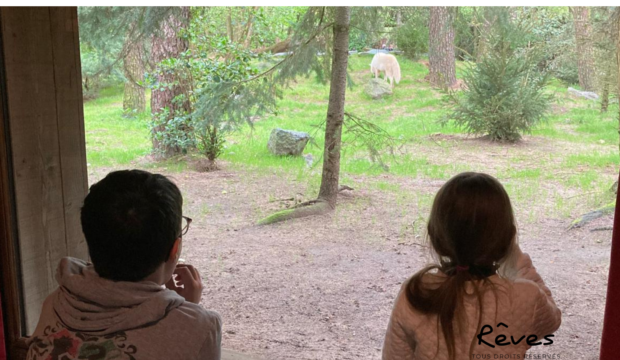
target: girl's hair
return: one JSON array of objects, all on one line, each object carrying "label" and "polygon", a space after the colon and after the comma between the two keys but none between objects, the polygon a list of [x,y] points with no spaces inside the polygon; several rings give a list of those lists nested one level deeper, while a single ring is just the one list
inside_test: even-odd
[{"label": "girl's hair", "polygon": [[[406,295],[409,302],[414,308],[423,313],[437,315],[447,347],[450,359],[454,359],[456,354],[454,337],[455,331],[454,324],[461,328],[463,321],[462,312],[466,281],[483,279],[483,284],[489,284],[495,289],[487,277],[496,273],[500,265],[504,264],[500,270],[504,275],[505,265],[516,245],[516,223],[509,197],[501,184],[492,176],[482,173],[464,172],[453,177],[441,187],[434,200],[427,228],[427,235],[437,258],[439,264],[429,266],[416,273],[407,284]],[[433,269],[437,269],[448,275],[445,281],[430,286],[423,281],[423,277]],[[474,281],[474,292],[478,300],[479,312],[477,330],[481,325],[483,308],[481,291]],[[468,271],[457,271],[457,266],[469,267]],[[475,343],[475,336],[470,347],[470,357]]]}]

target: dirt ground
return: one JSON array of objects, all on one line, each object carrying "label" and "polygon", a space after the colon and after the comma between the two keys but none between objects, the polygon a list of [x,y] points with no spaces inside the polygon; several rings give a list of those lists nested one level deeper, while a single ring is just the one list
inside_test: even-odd
[{"label": "dirt ground", "polygon": [[[257,174],[242,170],[234,170],[225,164],[222,170],[208,173],[190,171],[171,174],[184,193],[186,215],[195,219],[184,241],[183,259],[200,269],[205,285],[202,305],[220,313],[223,319],[223,347],[256,355],[266,359],[380,359],[383,340],[393,302],[402,283],[430,260],[420,232],[429,207],[416,199],[431,199],[444,181],[380,175],[380,180],[398,186],[399,191],[383,191],[367,185],[378,178],[352,177],[354,191],[341,193],[336,213],[262,227],[255,226],[257,220],[282,207],[288,199],[304,192],[307,187],[291,177],[277,172]],[[590,230],[612,226],[613,215],[601,218],[583,228],[566,231],[571,219],[528,216],[536,208],[517,208],[521,248],[530,255],[563,313],[563,324],[555,334],[553,346],[531,348],[530,354],[544,354],[562,360],[598,359],[609,264],[611,230]],[[91,170],[90,183],[103,177],[110,169]],[[520,146],[522,152],[532,151],[532,146]],[[501,166],[501,159],[488,167]],[[166,174],[165,169],[148,169]]]}]

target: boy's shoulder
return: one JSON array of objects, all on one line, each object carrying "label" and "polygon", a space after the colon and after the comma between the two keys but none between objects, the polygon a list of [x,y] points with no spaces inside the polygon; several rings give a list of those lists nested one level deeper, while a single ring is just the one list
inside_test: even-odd
[{"label": "boy's shoulder", "polygon": [[202,329],[206,331],[213,331],[217,333],[221,331],[222,322],[221,317],[218,313],[212,310],[205,309],[203,306],[186,301],[182,305],[174,309],[172,309],[166,317],[169,323],[185,328],[189,327]]}]

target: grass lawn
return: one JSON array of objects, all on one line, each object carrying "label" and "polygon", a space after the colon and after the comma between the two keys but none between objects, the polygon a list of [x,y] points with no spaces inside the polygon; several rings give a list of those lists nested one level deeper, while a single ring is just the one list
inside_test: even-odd
[{"label": "grass lawn", "polygon": [[123,86],[103,89],[96,99],[85,102],[84,106],[87,158],[89,166],[97,167],[129,164],[132,161],[151,152],[151,142],[149,138],[148,124],[150,109],[147,105],[147,111],[133,118],[123,117],[122,103],[123,99]]},{"label": "grass lawn", "polygon": [[[538,126],[518,144],[491,144],[467,135],[451,122],[442,127],[437,121],[448,114],[447,105],[442,99],[442,94],[430,88],[424,80],[427,70],[423,64],[400,57],[402,80],[391,97],[375,101],[364,93],[363,86],[370,77],[369,66],[371,56],[350,56],[349,70],[353,80],[353,88],[347,90],[346,111],[377,124],[399,141],[394,155],[382,157],[389,168],[388,172],[373,162],[364,146],[345,133],[341,172],[341,183],[351,183],[364,176],[366,186],[375,186],[385,191],[400,192],[401,187],[381,179],[385,175],[401,177],[444,180],[461,171],[485,171],[497,176],[505,185],[516,203],[533,203],[542,197],[546,199],[545,214],[560,217],[574,215],[575,206],[595,207],[613,200],[608,191],[619,164],[617,104],[612,105],[606,114],[600,114],[598,102],[572,98],[566,91],[567,85],[554,80],[547,89],[554,94],[555,102],[546,122]],[[269,115],[257,120],[251,129],[247,124],[228,136],[226,148],[220,159],[230,167],[265,174],[283,174],[297,181],[305,182],[308,192],[317,192],[320,181],[320,162],[322,150],[322,129],[318,127],[325,119],[330,88],[311,78],[298,80],[294,87],[287,89],[279,103],[279,116]],[[151,145],[148,128],[149,110],[130,119],[122,116],[122,86],[102,90],[98,98],[85,103],[86,136],[88,163],[95,168],[105,166],[130,166],[150,152]],[[303,158],[282,158],[271,155],[265,147],[271,130],[277,127],[309,132],[317,145],[309,144],[305,151],[314,155],[315,165],[309,172]],[[184,171],[187,167],[184,159],[174,159],[160,165],[170,171]]]}]

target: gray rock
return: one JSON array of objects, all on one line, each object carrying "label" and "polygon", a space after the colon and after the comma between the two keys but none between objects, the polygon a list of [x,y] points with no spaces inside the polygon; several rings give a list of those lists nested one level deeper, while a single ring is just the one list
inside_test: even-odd
[{"label": "gray rock", "polygon": [[373,78],[367,84],[364,89],[366,93],[374,99],[379,99],[387,95],[392,95],[392,89],[389,83],[379,78]]},{"label": "gray rock", "polygon": [[589,100],[598,100],[599,96],[595,93],[594,92],[580,91],[571,87],[568,87],[568,92],[576,96],[585,98]]},{"label": "gray rock", "polygon": [[272,130],[268,143],[268,148],[274,155],[287,155],[300,156],[310,138],[308,133],[276,128]]}]

